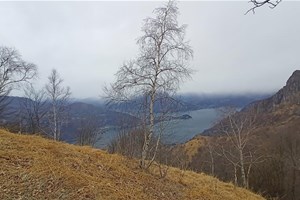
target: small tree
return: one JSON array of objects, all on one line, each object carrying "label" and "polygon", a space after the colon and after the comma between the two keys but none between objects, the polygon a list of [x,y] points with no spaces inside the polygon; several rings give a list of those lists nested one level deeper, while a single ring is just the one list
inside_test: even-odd
[{"label": "small tree", "polygon": [[50,76],[48,77],[48,81],[49,81],[45,88],[46,88],[46,95],[47,95],[49,99],[50,107],[48,111],[48,118],[50,127],[51,134],[54,140],[59,140],[61,136],[61,129],[63,125],[67,122],[67,111],[69,100],[71,94],[70,89],[69,87],[64,87],[63,84],[63,80],[55,69],[53,69]]},{"label": "small tree", "polygon": [[235,183],[237,183],[237,167],[239,167],[241,176],[242,182],[243,187],[248,188],[249,186],[249,178],[253,165],[260,162],[264,161],[263,156],[256,156],[257,146],[252,146],[253,131],[256,127],[255,125],[256,119],[256,115],[254,111],[250,112],[240,113],[239,114],[235,108],[227,108],[223,111],[225,114],[225,118],[221,120],[219,127],[221,132],[227,136],[223,139],[226,139],[225,143],[221,145],[221,155],[223,155],[225,159],[231,163],[234,168],[235,176]]},{"label": "small tree", "polygon": [[46,101],[45,92],[43,89],[39,90],[36,90],[31,84],[25,88],[24,91],[24,97],[21,102],[21,106],[22,114],[26,120],[27,132],[29,132],[33,134],[38,132],[42,132],[42,124],[47,111],[46,106]]},{"label": "small tree", "polygon": [[0,113],[4,113],[5,107],[10,103],[7,101],[7,97],[10,93],[19,83],[26,82],[32,79],[36,76],[37,70],[37,69],[36,65],[24,61],[18,51],[12,48],[4,47],[5,46],[0,46]]},{"label": "small tree", "polygon": [[180,26],[177,21],[177,17],[179,12],[175,1],[169,1],[164,7],[156,8],[154,12],[156,16],[153,18],[149,17],[144,20],[144,24],[142,28],[143,35],[137,41],[140,50],[138,58],[127,62],[119,70],[116,75],[117,79],[110,87],[105,89],[108,99],[114,102],[120,102],[133,99],[139,96],[144,96],[146,109],[145,117],[146,123],[149,127],[149,131],[144,131],[144,142],[141,154],[141,159],[140,166],[145,169],[149,167],[151,162],[147,163],[147,159],[153,160],[153,158],[149,158],[150,143],[154,133],[154,126],[156,118],[156,114],[154,110],[154,106],[158,99],[158,94],[172,94],[176,92],[179,87],[179,83],[187,78],[189,78],[192,72],[188,67],[188,62],[192,56],[193,52],[187,41],[185,41],[185,33],[186,25]]}]

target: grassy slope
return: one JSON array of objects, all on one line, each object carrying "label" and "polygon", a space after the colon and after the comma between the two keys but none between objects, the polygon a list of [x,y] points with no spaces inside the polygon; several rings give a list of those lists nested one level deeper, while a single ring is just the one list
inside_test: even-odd
[{"label": "grassy slope", "polygon": [[188,171],[183,172],[175,168],[170,168],[166,178],[160,179],[154,166],[149,172],[144,172],[138,168],[137,161],[128,159],[118,155],[112,155],[100,150],[93,149],[89,147],[81,147],[53,141],[34,136],[17,135],[0,130],[0,199],[113,199],[203,199],[220,199],[224,200],[231,199],[241,199],[246,200],[263,199],[263,198],[248,191],[240,188],[234,188],[232,184],[220,182],[219,180],[203,174],[199,174]]},{"label": "grassy slope", "polygon": [[206,136],[197,135],[199,136],[196,136],[192,139],[188,141],[185,143],[179,145],[179,147],[182,147],[184,151],[189,158],[190,162],[191,161],[193,156],[198,153],[198,149],[203,146],[206,146],[207,142],[207,140],[210,138]]}]

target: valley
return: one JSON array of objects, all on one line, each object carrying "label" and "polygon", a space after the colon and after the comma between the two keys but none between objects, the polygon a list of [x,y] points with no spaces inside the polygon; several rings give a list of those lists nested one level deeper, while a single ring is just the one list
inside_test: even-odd
[{"label": "valley", "polygon": [[300,2],[280,0],[220,1],[183,1],[169,0],[164,2],[158,1],[14,1],[0,2],[0,142],[0,199],[7,200],[53,200],[264,200],[300,200],[300,71],[299,67],[300,37],[300,26],[296,25],[300,15]]}]

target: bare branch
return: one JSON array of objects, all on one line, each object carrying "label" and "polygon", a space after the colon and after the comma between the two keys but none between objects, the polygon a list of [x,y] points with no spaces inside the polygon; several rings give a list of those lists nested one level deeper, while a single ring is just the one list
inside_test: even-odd
[{"label": "bare branch", "polygon": [[269,8],[273,9],[283,0],[269,0],[259,1],[255,0],[251,0],[248,2],[253,4],[253,7],[246,12],[245,15],[252,11],[254,15],[255,13],[255,9],[256,9],[265,5],[268,5],[269,7]]},{"label": "bare branch", "polygon": [[37,73],[37,67],[32,63],[25,62],[22,58],[18,51],[12,48],[4,47],[5,46],[0,46],[0,111],[3,111],[6,106],[7,106],[8,102],[6,102],[6,98],[4,97],[8,96],[11,91],[11,90],[16,89],[19,84],[25,82],[27,82],[35,77]]}]

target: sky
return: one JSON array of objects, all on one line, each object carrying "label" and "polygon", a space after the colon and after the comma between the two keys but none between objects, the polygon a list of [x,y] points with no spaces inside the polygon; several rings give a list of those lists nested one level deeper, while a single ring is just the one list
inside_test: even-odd
[{"label": "sky", "polygon": [[[73,2],[33,2],[0,2],[0,46],[13,47],[19,51],[25,61],[35,63],[38,67],[39,78],[35,81],[36,88],[44,86],[52,69],[56,69],[64,80],[64,84],[71,87],[73,97],[78,98],[98,97],[103,95],[102,89],[105,84],[112,83],[115,79],[114,75],[124,62],[135,58],[138,53],[137,38],[142,35],[141,28],[146,17],[154,16],[152,12],[156,7],[162,6],[165,2],[155,1],[127,1]],[[282,1],[274,10],[267,7],[257,9],[255,14],[251,13],[244,15],[251,6],[247,0],[239,1],[188,1],[177,2],[180,13],[178,20],[180,24],[187,24],[186,37],[194,51],[194,56],[190,63],[190,67],[195,70],[192,79],[182,84],[179,93],[215,94],[264,93],[275,92],[281,88],[293,71],[300,68],[300,2],[290,1]],[[20,91],[15,90],[13,94],[20,95]]]}]

